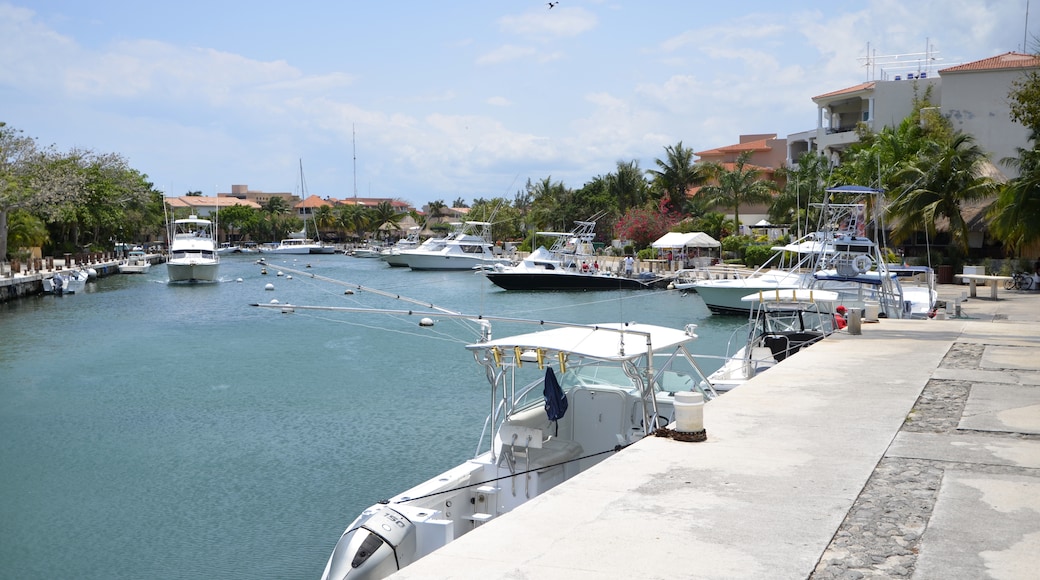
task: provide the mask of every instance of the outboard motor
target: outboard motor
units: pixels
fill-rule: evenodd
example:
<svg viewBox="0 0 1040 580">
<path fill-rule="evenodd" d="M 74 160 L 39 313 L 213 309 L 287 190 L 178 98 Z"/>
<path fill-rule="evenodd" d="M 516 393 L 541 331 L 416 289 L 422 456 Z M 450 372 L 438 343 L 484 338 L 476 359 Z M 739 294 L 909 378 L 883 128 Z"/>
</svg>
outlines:
<svg viewBox="0 0 1040 580">
<path fill-rule="evenodd" d="M 416 557 L 415 527 L 410 520 L 386 505 L 376 505 L 366 510 L 351 525 L 339 540 L 327 564 L 322 580 L 359 580 L 384 578 L 413 562 Z"/>
<path fill-rule="evenodd" d="M 52 278 L 52 290 L 55 295 L 63 295 L 64 287 L 64 278 L 59 274 L 55 274 Z"/>
</svg>

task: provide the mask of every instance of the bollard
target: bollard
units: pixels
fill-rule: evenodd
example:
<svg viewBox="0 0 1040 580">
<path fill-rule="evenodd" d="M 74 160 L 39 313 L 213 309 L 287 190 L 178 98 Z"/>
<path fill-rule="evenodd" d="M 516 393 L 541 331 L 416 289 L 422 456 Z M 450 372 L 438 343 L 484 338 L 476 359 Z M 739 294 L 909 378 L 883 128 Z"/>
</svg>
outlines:
<svg viewBox="0 0 1040 580">
<path fill-rule="evenodd" d="M 861 335 L 861 309 L 850 309 L 847 328 L 850 335 Z"/>
</svg>

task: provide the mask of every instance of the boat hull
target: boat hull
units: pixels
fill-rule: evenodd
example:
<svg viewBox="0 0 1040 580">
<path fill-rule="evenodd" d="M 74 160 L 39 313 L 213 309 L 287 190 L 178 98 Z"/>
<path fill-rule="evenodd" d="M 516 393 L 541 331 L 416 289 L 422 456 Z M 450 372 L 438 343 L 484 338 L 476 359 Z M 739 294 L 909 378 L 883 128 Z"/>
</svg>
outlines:
<svg viewBox="0 0 1040 580">
<path fill-rule="evenodd" d="M 625 290 L 636 289 L 646 289 L 651 287 L 640 279 L 609 275 L 595 274 L 566 273 L 562 272 L 555 273 L 547 272 L 542 273 L 530 272 L 515 273 L 507 272 L 488 271 L 484 273 L 490 282 L 506 290 L 549 291 Z"/>
<path fill-rule="evenodd" d="M 741 300 L 745 296 L 759 292 L 770 292 L 778 290 L 790 290 L 804 287 L 805 283 L 802 276 L 795 274 L 778 273 L 740 279 L 718 280 L 707 280 L 695 282 L 691 287 L 702 299 L 711 312 L 717 314 L 739 314 L 748 315 L 751 311 L 751 303 Z"/>
<path fill-rule="evenodd" d="M 381 257 L 389 266 L 394 267 L 408 267 L 407 260 L 399 253 L 384 253 Z"/>
<path fill-rule="evenodd" d="M 219 263 L 194 261 L 169 261 L 167 265 L 168 277 L 170 282 L 215 282 L 217 278 Z"/>
<path fill-rule="evenodd" d="M 149 262 L 144 264 L 122 264 L 118 266 L 119 273 L 126 274 L 143 274 L 149 272 L 151 264 Z"/>
<path fill-rule="evenodd" d="M 486 259 L 479 256 L 471 257 L 463 255 L 451 254 L 414 254 L 402 253 L 409 267 L 414 270 L 471 270 L 478 267 L 509 263 L 508 259 Z"/>
</svg>

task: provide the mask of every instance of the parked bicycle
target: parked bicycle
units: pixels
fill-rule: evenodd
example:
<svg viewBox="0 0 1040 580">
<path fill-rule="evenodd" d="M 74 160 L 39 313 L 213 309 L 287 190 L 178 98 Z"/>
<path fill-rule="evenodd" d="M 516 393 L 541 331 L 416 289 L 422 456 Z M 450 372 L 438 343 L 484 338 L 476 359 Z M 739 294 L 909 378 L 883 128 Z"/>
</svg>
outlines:
<svg viewBox="0 0 1040 580">
<path fill-rule="evenodd" d="M 1010 290 L 1014 289 L 1019 290 L 1029 290 L 1034 288 L 1034 280 L 1033 275 L 1025 272 L 1013 272 L 1011 280 L 1007 280 L 1004 285 L 1006 290 Z"/>
</svg>

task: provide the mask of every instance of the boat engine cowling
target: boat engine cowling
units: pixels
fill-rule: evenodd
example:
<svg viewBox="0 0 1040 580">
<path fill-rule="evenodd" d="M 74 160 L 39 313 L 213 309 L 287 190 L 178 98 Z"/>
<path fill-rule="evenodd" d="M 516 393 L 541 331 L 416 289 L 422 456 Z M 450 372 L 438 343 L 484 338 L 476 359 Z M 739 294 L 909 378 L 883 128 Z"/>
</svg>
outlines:
<svg viewBox="0 0 1040 580">
<path fill-rule="evenodd" d="M 330 558 L 323 575 L 323 580 L 341 580 L 347 578 L 353 580 L 376 579 L 387 577 L 415 560 L 415 526 L 405 516 L 385 505 L 376 505 L 364 511 L 340 538 Z"/>
</svg>

